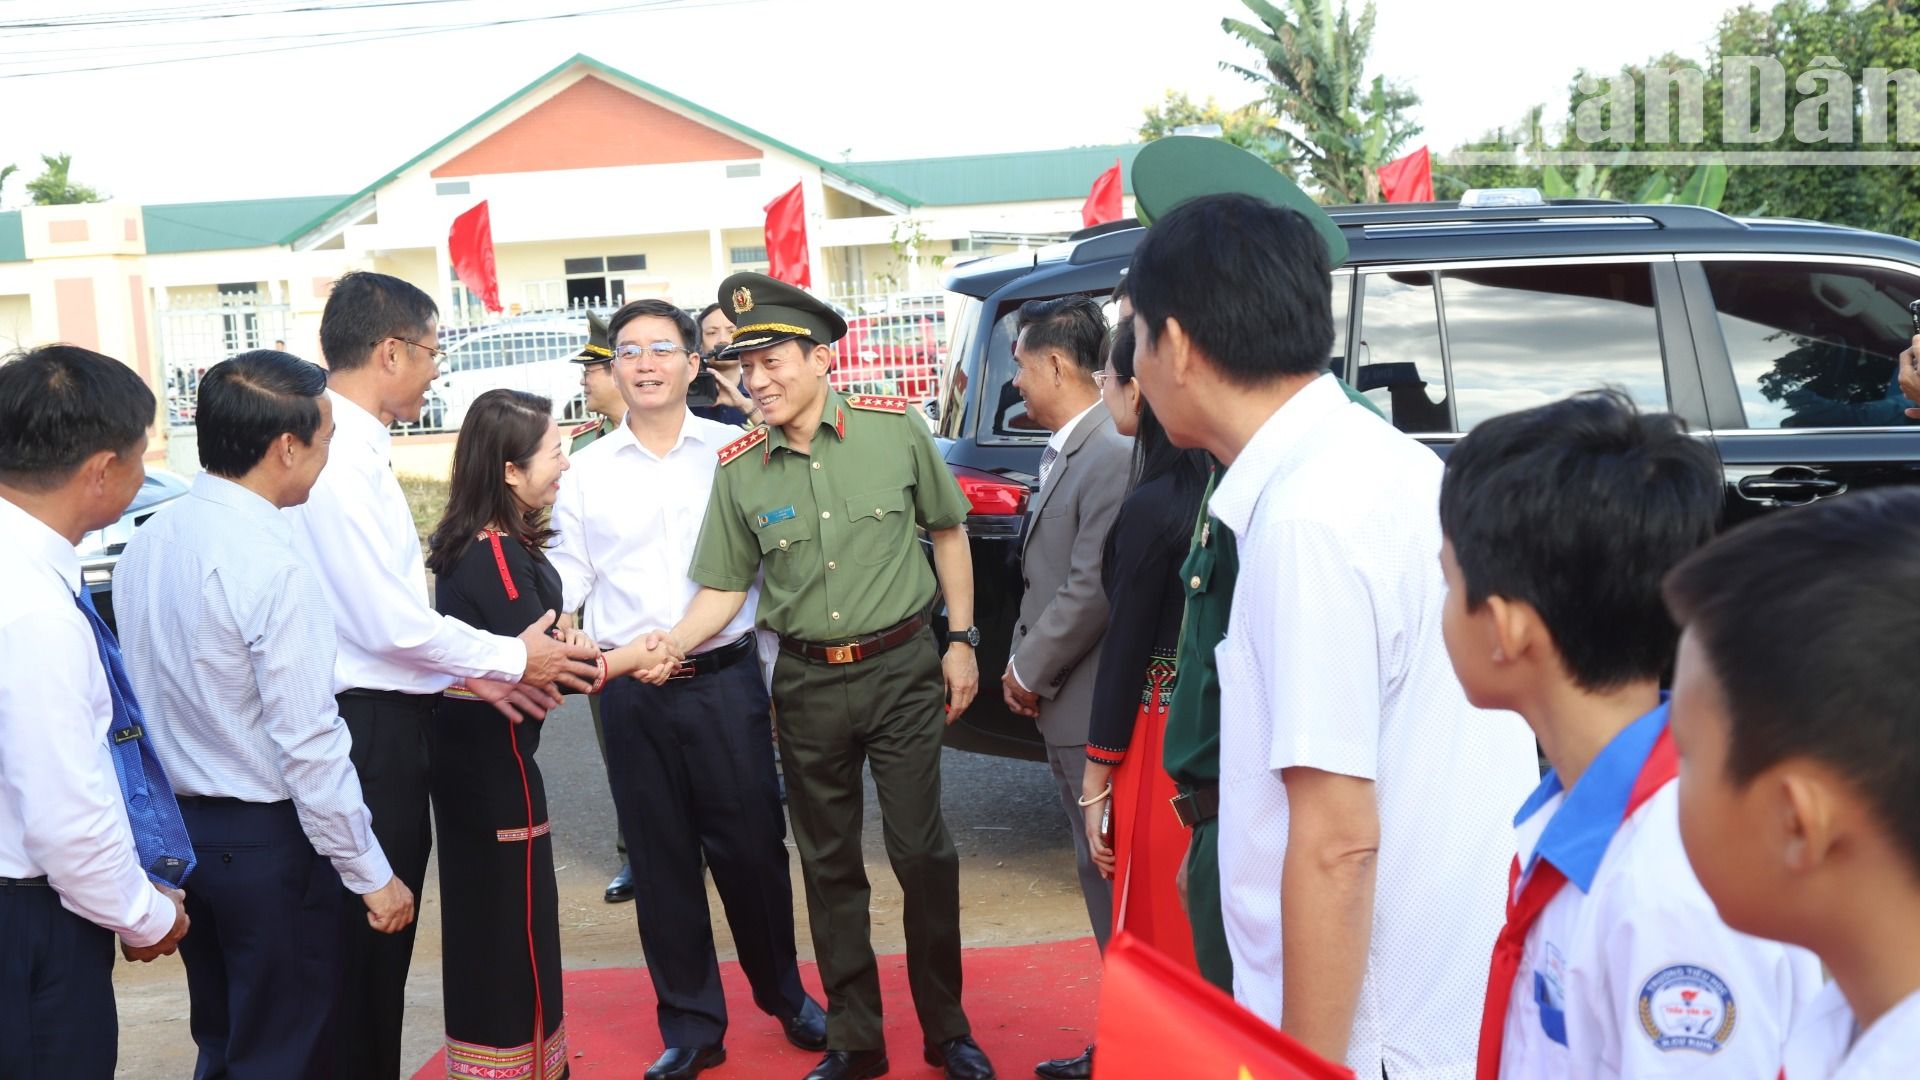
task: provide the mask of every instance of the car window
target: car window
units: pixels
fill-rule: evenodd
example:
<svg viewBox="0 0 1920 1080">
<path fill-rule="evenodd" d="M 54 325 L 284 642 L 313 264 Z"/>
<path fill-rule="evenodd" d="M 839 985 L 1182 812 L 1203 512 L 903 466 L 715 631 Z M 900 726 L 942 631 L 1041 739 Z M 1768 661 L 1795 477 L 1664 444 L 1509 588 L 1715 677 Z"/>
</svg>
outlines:
<svg viewBox="0 0 1920 1080">
<path fill-rule="evenodd" d="M 953 317 L 949 325 L 953 334 L 948 343 L 949 365 L 938 411 L 939 435 L 948 438 L 963 437 L 970 401 L 971 371 L 978 362 L 971 348 L 982 304 L 976 298 L 957 296 L 951 302 Z"/>
<path fill-rule="evenodd" d="M 1042 439 L 1051 433 L 1028 416 L 1025 402 L 1013 382 L 1017 367 L 1013 354 L 1017 331 L 1018 304 L 1007 306 L 1006 311 L 994 324 L 982 361 L 986 374 L 987 396 L 984 401 L 991 424 L 992 434 L 1001 439 Z"/>
<path fill-rule="evenodd" d="M 1351 274 L 1337 274 L 1331 280 L 1331 307 L 1334 333 L 1331 352 L 1330 371 L 1339 378 L 1347 379 L 1349 374 L 1346 353 L 1346 344 L 1349 325 L 1350 305 L 1353 282 Z"/>
<path fill-rule="evenodd" d="M 1704 263 L 1748 428 L 1906 426 L 1904 409 L 1911 406 L 1898 389 L 1896 356 L 1910 344 L 1912 326 L 1906 305 L 1920 296 L 1920 278 L 1901 272 L 1871 267 L 1817 263 L 1708 261 Z"/>
<path fill-rule="evenodd" d="M 1606 387 L 1622 389 L 1644 410 L 1666 410 L 1668 402 L 1650 267 L 1642 262 L 1578 265 L 1532 265 L 1444 271 L 1440 276 L 1457 430 L 1466 431 L 1488 418 L 1554 401 L 1579 392 Z"/>
<path fill-rule="evenodd" d="M 1412 433 L 1452 431 L 1442 359 L 1433 275 L 1427 271 L 1375 272 L 1363 276 L 1359 337 L 1354 351 L 1358 362 L 1353 383 L 1401 430 Z"/>
</svg>

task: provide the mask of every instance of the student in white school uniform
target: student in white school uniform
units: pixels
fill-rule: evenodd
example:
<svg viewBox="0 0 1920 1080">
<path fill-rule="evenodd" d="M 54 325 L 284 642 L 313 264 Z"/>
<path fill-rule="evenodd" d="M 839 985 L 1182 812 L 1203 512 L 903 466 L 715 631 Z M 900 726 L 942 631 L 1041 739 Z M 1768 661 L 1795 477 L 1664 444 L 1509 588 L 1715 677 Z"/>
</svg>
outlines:
<svg viewBox="0 0 1920 1080">
<path fill-rule="evenodd" d="M 1902 488 L 1866 492 L 1779 513 L 1734 531 L 1677 567 L 1665 582 L 1668 605 L 1683 628 L 1673 696 L 1673 734 L 1680 758 L 1679 826 L 1693 870 L 1725 921 L 1738 929 L 1812 949 L 1833 978 L 1791 1030 L 1779 1075 L 1789 1080 L 1861 1080 L 1920 1076 L 1920 710 L 1920 491 Z"/>
<path fill-rule="evenodd" d="M 1722 508 L 1722 477 L 1715 455 L 1668 414 L 1639 414 L 1625 396 L 1603 391 L 1496 418 L 1478 425 L 1450 454 L 1440 502 L 1448 591 L 1443 627 L 1454 667 L 1474 704 L 1521 712 L 1553 767 L 1514 819 L 1520 838 L 1508 920 L 1495 946 L 1480 1031 L 1479 1078 L 1771 1077 L 1790 1024 L 1819 986 L 1818 963 L 1809 952 L 1733 931 L 1722 922 L 1688 865 L 1679 837 L 1675 757 L 1661 684 L 1679 634 L 1661 602 L 1661 576 L 1710 538 Z"/>
<path fill-rule="evenodd" d="M 1505 872 L 1515 850 L 1506 817 L 1539 776 L 1532 738 L 1518 717 L 1475 711 L 1448 665 L 1441 634 L 1438 499 L 1442 465 L 1430 451 L 1350 400 L 1327 371 L 1333 336 L 1328 246 L 1300 213 L 1237 194 L 1188 200 L 1156 220 L 1134 255 L 1129 277 L 1137 335 L 1136 378 L 1176 444 L 1204 446 L 1230 467 L 1209 507 L 1235 534 L 1241 562 L 1229 629 L 1218 651 L 1221 697 L 1220 867 L 1223 911 L 1238 1001 L 1329 1060 L 1344 1061 L 1362 1077 L 1471 1077 L 1485 960 L 1501 921 Z"/>
</svg>

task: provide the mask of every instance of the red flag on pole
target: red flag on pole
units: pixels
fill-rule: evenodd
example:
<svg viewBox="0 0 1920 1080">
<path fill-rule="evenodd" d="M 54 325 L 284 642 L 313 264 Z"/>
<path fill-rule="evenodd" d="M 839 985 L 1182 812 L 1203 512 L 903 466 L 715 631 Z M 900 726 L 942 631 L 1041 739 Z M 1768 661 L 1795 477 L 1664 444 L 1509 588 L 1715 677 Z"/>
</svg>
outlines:
<svg viewBox="0 0 1920 1080">
<path fill-rule="evenodd" d="M 1353 1080 L 1354 1074 L 1345 1067 L 1327 1061 L 1234 1002 L 1230 997 L 1130 934 L 1122 932 L 1113 937 L 1105 956 L 1097 1035 L 1097 1076 L 1102 1080 L 1158 1080 L 1169 1075 L 1226 1080 Z"/>
<path fill-rule="evenodd" d="M 1083 226 L 1090 227 L 1122 218 L 1123 181 L 1120 161 L 1116 159 L 1115 163 L 1095 180 L 1082 208 Z"/>
<path fill-rule="evenodd" d="M 766 217 L 764 233 L 769 263 L 769 276 L 803 288 L 810 288 L 810 270 L 802 185 L 797 182 L 794 187 L 765 206 Z"/>
<path fill-rule="evenodd" d="M 1423 146 L 1415 152 L 1381 167 L 1377 171 L 1385 200 L 1390 203 L 1403 202 L 1434 201 L 1429 149 Z"/>
<path fill-rule="evenodd" d="M 480 298 L 486 310 L 492 312 L 501 312 L 494 248 L 491 234 L 488 202 L 484 200 L 454 220 L 449 235 L 449 254 L 454 269 L 460 281 L 476 296 Z"/>
</svg>

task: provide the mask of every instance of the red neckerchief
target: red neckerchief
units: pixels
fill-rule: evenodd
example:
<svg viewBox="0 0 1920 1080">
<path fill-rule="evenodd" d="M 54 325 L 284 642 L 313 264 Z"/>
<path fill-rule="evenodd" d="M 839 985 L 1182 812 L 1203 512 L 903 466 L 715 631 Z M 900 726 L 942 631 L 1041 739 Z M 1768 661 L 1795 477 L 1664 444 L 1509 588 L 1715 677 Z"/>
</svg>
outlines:
<svg viewBox="0 0 1920 1080">
<path fill-rule="evenodd" d="M 1513 891 L 1521 873 L 1517 854 L 1510 868 L 1506 922 L 1497 937 L 1493 952 L 1478 1047 L 1476 1080 L 1498 1080 L 1505 1022 L 1528 930 L 1566 882 L 1563 872 L 1549 861 L 1540 860 L 1517 899 Z M 1623 822 L 1677 774 L 1677 761 L 1669 726 L 1657 737 L 1638 775 L 1623 812 Z"/>
</svg>

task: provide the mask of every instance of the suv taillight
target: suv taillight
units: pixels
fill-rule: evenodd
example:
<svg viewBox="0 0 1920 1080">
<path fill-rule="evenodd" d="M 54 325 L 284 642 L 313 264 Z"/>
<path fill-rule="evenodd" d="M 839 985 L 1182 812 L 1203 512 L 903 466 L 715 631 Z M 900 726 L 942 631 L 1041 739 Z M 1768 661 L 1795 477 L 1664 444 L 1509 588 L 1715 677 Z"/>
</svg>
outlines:
<svg viewBox="0 0 1920 1080">
<path fill-rule="evenodd" d="M 991 473 L 962 466 L 953 466 L 952 471 L 970 505 L 972 515 L 993 516 L 1015 516 L 1023 513 L 1028 491 L 1026 484 Z"/>
</svg>

